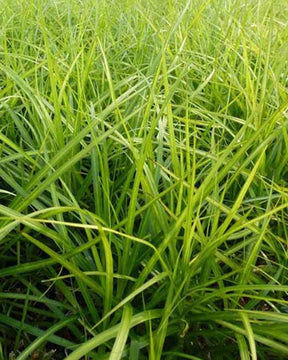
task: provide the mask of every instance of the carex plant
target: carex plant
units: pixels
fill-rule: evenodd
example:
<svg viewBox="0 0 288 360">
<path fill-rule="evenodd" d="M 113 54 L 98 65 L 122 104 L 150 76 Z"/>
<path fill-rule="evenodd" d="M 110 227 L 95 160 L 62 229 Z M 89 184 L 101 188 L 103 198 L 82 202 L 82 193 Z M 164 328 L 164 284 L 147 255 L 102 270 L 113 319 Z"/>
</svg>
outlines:
<svg viewBox="0 0 288 360">
<path fill-rule="evenodd" d="M 288 355 L 287 213 L 288 201 L 288 98 L 287 5 L 285 1 L 219 0 L 151 1 L 1 0 L 0 91 L 0 359 L 169 359 L 286 359 Z"/>
</svg>

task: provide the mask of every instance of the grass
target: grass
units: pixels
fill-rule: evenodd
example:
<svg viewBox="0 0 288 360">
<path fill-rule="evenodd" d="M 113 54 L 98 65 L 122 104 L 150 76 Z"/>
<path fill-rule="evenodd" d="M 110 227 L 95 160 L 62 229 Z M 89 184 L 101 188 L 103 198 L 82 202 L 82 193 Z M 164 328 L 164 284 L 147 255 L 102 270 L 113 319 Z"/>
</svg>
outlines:
<svg viewBox="0 0 288 360">
<path fill-rule="evenodd" d="M 285 0 L 211 0 L 143 1 L 1 0 L 0 85 L 0 309 L 0 359 L 100 359 L 168 359 L 288 359 L 288 167 L 288 51 L 287 4 Z"/>
</svg>

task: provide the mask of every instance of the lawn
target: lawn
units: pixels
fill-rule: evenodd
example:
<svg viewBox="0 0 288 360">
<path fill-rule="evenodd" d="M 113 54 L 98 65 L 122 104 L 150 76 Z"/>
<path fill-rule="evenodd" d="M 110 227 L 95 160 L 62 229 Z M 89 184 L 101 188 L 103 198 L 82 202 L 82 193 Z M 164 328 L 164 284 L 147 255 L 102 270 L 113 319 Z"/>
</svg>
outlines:
<svg viewBox="0 0 288 360">
<path fill-rule="evenodd" d="M 288 359 L 288 22 L 288 0 L 0 0 L 0 333 L 0 360 L 109 360 L 175 360 L 179 359 L 210 360 Z"/>
</svg>

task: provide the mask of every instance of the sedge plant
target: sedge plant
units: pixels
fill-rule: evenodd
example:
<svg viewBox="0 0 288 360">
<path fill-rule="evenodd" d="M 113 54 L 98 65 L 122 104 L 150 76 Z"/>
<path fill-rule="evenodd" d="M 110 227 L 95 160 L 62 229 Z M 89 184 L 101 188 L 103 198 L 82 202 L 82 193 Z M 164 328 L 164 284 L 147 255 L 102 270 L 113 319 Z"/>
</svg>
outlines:
<svg viewBox="0 0 288 360">
<path fill-rule="evenodd" d="M 173 1 L 95 0 L 1 0 L 0 85 L 0 359 L 109 359 L 150 360 L 199 359 L 288 359 L 288 354 L 288 167 L 288 51 L 288 8 L 285 0 L 179 0 Z"/>
</svg>

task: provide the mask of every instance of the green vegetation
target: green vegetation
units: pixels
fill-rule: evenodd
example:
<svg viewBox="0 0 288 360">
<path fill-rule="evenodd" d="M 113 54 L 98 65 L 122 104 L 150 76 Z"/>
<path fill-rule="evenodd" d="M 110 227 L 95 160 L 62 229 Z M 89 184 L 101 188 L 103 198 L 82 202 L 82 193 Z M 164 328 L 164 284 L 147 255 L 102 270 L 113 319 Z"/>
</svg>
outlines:
<svg viewBox="0 0 288 360">
<path fill-rule="evenodd" d="M 154 0 L 1 0 L 0 63 L 0 359 L 93 359 L 166 360 L 183 359 L 288 359 L 288 90 L 288 8 L 286 0 Z"/>
</svg>

